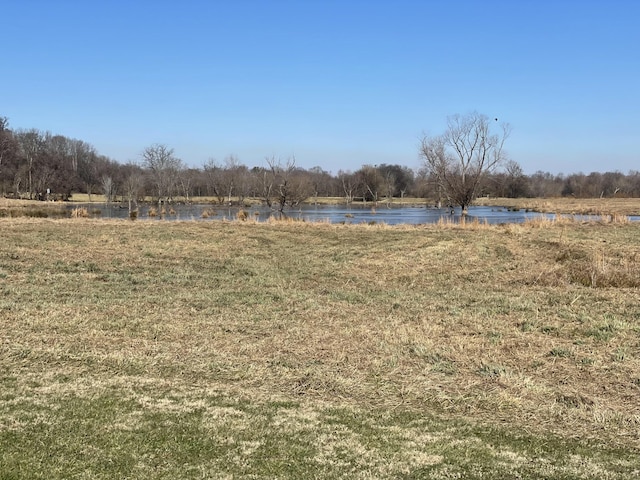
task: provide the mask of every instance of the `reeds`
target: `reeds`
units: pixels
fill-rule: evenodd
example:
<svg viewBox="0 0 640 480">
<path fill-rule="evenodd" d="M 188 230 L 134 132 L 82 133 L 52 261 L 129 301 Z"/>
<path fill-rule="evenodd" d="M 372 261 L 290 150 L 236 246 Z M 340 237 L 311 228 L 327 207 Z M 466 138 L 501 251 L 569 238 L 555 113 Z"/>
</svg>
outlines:
<svg viewBox="0 0 640 480">
<path fill-rule="evenodd" d="M 71 212 L 71 218 L 87 218 L 89 217 L 89 213 L 87 208 L 83 207 L 75 207 Z"/>
<path fill-rule="evenodd" d="M 216 214 L 216 213 L 213 209 L 209 208 L 204 208 L 201 214 L 201 218 L 206 219 L 210 218 L 211 216 L 215 216 Z"/>
</svg>

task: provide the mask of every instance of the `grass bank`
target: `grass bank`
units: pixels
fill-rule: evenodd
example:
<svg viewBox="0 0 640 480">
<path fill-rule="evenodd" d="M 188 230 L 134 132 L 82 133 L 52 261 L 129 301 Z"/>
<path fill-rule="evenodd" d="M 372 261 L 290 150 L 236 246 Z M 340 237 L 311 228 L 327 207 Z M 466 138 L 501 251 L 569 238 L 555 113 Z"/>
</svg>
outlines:
<svg viewBox="0 0 640 480">
<path fill-rule="evenodd" d="M 532 211 L 550 213 L 584 215 L 640 215 L 640 198 L 581 198 L 567 197 L 545 198 L 491 198 L 483 197 L 475 200 L 474 205 L 493 206 L 501 206 L 507 208 L 524 209 Z"/>
<path fill-rule="evenodd" d="M 68 215 L 64 205 L 59 202 L 45 202 L 33 200 L 19 200 L 0 198 L 0 218 L 7 217 L 14 218 L 12 217 L 60 218 Z"/>
<path fill-rule="evenodd" d="M 538 221 L 518 226 L 438 225 L 423 227 L 346 226 L 302 223 L 141 222 L 76 219 L 57 220 L 20 218 L 0 220 L 0 478 L 488 478 L 626 478 L 640 474 L 640 232 L 638 225 Z"/>
</svg>

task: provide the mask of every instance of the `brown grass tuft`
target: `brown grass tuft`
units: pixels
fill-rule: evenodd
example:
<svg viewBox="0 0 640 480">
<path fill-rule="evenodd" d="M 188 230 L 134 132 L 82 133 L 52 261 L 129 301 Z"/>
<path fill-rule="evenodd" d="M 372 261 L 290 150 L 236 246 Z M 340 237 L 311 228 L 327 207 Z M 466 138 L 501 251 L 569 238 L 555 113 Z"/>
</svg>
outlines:
<svg viewBox="0 0 640 480">
<path fill-rule="evenodd" d="M 71 217 L 74 218 L 87 218 L 89 217 L 89 213 L 86 207 L 75 207 L 71 212 Z"/>
<path fill-rule="evenodd" d="M 201 214 L 201 218 L 206 219 L 210 217 L 215 215 L 215 211 L 212 210 L 212 209 L 204 208 Z"/>
</svg>

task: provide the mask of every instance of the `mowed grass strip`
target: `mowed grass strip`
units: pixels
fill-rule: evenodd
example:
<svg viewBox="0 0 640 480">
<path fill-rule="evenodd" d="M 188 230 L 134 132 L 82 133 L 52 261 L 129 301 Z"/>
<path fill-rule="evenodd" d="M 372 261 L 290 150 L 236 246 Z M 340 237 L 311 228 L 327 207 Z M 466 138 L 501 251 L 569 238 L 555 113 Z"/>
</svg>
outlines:
<svg viewBox="0 0 640 480">
<path fill-rule="evenodd" d="M 50 220 L 20 218 L 0 221 L 0 478 L 199 478 L 206 477 L 303 478 L 480 478 L 488 475 L 557 478 L 625 478 L 639 474 L 640 386 L 640 230 L 637 225 L 564 222 L 533 222 L 523 225 L 488 226 L 478 224 L 419 227 L 353 226 L 298 223 L 248 224 L 241 223 L 97 221 L 84 219 Z"/>
</svg>

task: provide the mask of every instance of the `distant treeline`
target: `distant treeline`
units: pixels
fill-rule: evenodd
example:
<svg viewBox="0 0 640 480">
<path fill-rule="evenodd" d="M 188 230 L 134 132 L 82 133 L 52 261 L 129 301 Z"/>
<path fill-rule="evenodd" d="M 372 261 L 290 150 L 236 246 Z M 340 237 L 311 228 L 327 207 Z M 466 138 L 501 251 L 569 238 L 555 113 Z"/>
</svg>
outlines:
<svg viewBox="0 0 640 480">
<path fill-rule="evenodd" d="M 299 168 L 292 157 L 284 160 L 266 157 L 261 166 L 248 166 L 232 155 L 219 162 L 209 159 L 199 168 L 188 167 L 173 155 L 173 150 L 163 145 L 155 145 L 147 148 L 140 158 L 140 162 L 123 164 L 98 153 L 94 147 L 86 142 L 32 129 L 10 129 L 7 118 L 0 117 L 0 195 L 17 198 L 66 200 L 74 193 L 103 194 L 110 198 L 120 197 L 132 201 L 150 197 L 170 199 L 180 197 L 188 200 L 195 196 L 211 196 L 221 203 L 243 201 L 246 197 L 258 198 L 282 208 L 316 197 L 343 197 L 347 203 L 360 200 L 379 201 L 396 197 L 437 198 L 436 183 L 424 169 L 415 170 L 396 164 L 366 165 L 355 171 L 342 171 L 332 174 L 319 166 L 308 169 Z M 484 177 L 479 194 L 502 197 L 552 197 L 565 196 L 588 197 L 640 197 L 640 171 L 558 175 L 539 171 L 527 176 L 516 162 L 510 161 L 502 169 L 490 172 Z M 158 157 L 158 152 L 168 157 Z"/>
</svg>

